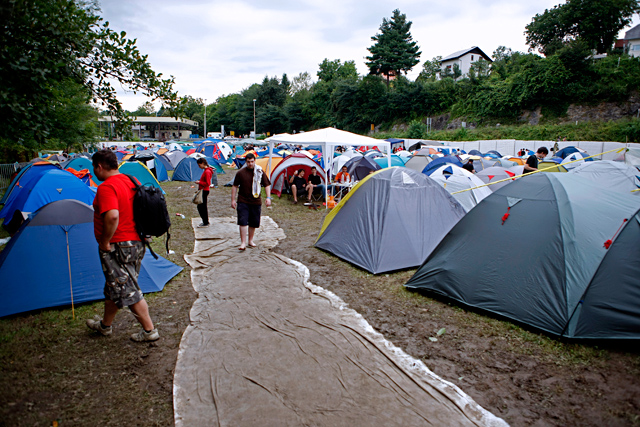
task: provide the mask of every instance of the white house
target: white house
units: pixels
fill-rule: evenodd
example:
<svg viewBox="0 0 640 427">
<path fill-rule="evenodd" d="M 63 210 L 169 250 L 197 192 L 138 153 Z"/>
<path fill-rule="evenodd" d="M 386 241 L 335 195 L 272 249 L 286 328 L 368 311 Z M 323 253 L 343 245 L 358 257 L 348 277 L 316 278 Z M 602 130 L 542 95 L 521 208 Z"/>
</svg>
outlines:
<svg viewBox="0 0 640 427">
<path fill-rule="evenodd" d="M 440 62 L 442 72 L 448 67 L 452 73 L 454 64 L 458 64 L 463 77 L 464 76 L 468 75 L 471 65 L 481 59 L 481 58 L 489 62 L 493 62 L 490 57 L 485 54 L 479 47 L 475 46 L 470 48 L 455 52 L 445 57 Z"/>
<path fill-rule="evenodd" d="M 625 33 L 625 37 L 624 39 L 626 47 L 630 56 L 636 57 L 640 57 L 640 25 L 638 25 L 633 28 Z"/>
</svg>

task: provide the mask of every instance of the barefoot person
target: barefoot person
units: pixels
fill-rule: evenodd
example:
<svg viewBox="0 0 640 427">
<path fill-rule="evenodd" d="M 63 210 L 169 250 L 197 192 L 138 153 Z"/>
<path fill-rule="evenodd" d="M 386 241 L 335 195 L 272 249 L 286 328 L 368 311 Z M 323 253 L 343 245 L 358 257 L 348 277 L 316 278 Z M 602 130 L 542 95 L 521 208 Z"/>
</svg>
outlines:
<svg viewBox="0 0 640 427">
<path fill-rule="evenodd" d="M 104 290 L 105 300 L 104 316 L 101 320 L 98 315 L 86 322 L 88 327 L 106 336 L 112 334 L 112 323 L 118 310 L 128 306 L 144 330 L 130 336 L 132 340 L 140 342 L 157 340 L 159 336 L 150 317 L 147 304 L 138 285 L 138 276 L 145 248 L 136 230 L 133 212 L 133 202 L 135 187 L 128 176 L 119 173 L 117 157 L 113 151 L 101 150 L 94 154 L 92 160 L 95 176 L 103 182 L 98 188 L 94 203 L 94 233 L 99 246 L 99 256 L 106 281 Z"/>
<path fill-rule="evenodd" d="M 265 187 L 267 196 L 265 203 L 267 207 L 271 206 L 271 199 L 270 195 L 271 183 L 261 167 L 255 164 L 255 156 L 252 152 L 246 155 L 245 167 L 241 168 L 236 175 L 233 183 L 231 201 L 232 208 L 237 210 L 237 220 L 239 227 L 241 240 L 241 244 L 238 249 L 242 251 L 246 249 L 247 245 L 250 247 L 255 247 L 254 237 L 255 231 L 260 225 L 261 206 L 262 202 L 260 195 L 261 191 L 261 187 Z M 236 195 L 238 196 L 236 204 Z"/>
</svg>

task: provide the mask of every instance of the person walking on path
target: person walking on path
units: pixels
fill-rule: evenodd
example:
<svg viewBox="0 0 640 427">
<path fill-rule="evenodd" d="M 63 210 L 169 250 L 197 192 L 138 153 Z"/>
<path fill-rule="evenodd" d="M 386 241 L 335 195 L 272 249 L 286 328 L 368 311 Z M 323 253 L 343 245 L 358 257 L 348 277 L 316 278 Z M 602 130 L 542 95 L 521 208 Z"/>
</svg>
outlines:
<svg viewBox="0 0 640 427">
<path fill-rule="evenodd" d="M 198 184 L 198 190 L 202 190 L 202 195 L 203 203 L 197 205 L 197 210 L 203 222 L 197 226 L 200 227 L 205 227 L 210 226 L 208 214 L 207 199 L 210 191 L 211 181 L 213 173 L 213 168 L 211 168 L 205 158 L 200 158 L 196 161 L 198 165 L 203 171 L 199 181 L 194 181 L 195 184 Z"/>
<path fill-rule="evenodd" d="M 271 185 L 269 179 L 260 166 L 255 164 L 255 154 L 249 153 L 246 157 L 245 167 L 241 168 L 236 175 L 232 186 L 231 207 L 237 210 L 237 222 L 239 226 L 241 244 L 239 250 L 244 251 L 248 245 L 250 247 L 256 247 L 254 240 L 255 229 L 259 228 L 262 202 L 260 195 L 261 191 L 261 187 L 265 187 L 267 197 L 265 203 L 267 207 L 271 207 L 271 199 L 270 195 Z"/>
<path fill-rule="evenodd" d="M 159 335 L 152 322 L 147 304 L 138 285 L 138 277 L 142 260 L 145 252 L 145 247 L 136 230 L 133 211 L 133 201 L 136 190 L 135 186 L 128 176 L 118 172 L 118 162 L 115 153 L 109 150 L 101 150 L 94 154 L 92 160 L 95 176 L 103 182 L 98 188 L 94 203 L 94 234 L 99 246 L 99 256 L 106 281 L 104 290 L 105 300 L 104 315 L 102 319 L 97 315 L 92 319 L 85 321 L 89 328 L 107 336 L 112 334 L 112 323 L 119 309 L 128 306 L 144 330 L 132 335 L 131 339 L 138 342 L 159 340 Z"/>
<path fill-rule="evenodd" d="M 544 159 L 547 156 L 549 152 L 546 147 L 540 147 L 537 151 L 535 155 L 531 155 L 525 162 L 524 167 L 523 174 L 527 174 L 538 170 L 539 159 L 540 160 Z"/>
</svg>

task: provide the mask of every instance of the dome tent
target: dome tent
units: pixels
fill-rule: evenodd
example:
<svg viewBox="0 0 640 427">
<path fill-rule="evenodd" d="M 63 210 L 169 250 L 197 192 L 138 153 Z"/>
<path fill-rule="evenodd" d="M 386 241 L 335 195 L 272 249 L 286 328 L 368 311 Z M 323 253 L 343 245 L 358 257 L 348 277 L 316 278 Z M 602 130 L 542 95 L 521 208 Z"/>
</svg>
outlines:
<svg viewBox="0 0 640 427">
<path fill-rule="evenodd" d="M 95 189 L 92 189 L 70 172 L 56 168 L 51 169 L 34 165 L 25 172 L 7 199 L 3 208 L 0 212 L 0 217 L 5 219 L 3 226 L 6 226 L 13 222 L 14 211 L 29 212 L 35 212 L 43 206 L 51 202 L 64 199 L 74 199 L 89 204 L 93 203 L 95 196 Z"/>
<path fill-rule="evenodd" d="M 636 168 L 620 162 L 605 160 L 600 161 L 585 162 L 570 170 L 569 174 L 587 179 L 594 182 L 597 186 L 609 188 L 614 191 L 625 192 L 629 192 L 640 188 L 640 172 Z M 637 195 L 640 193 L 633 193 Z"/>
<path fill-rule="evenodd" d="M 286 188 L 286 182 L 293 174 L 297 170 L 301 169 L 305 170 L 305 177 L 308 178 L 311 172 L 311 168 L 315 167 L 321 179 L 322 184 L 326 184 L 321 166 L 315 161 L 304 154 L 300 153 L 294 153 L 281 160 L 275 167 L 272 165 L 273 171 L 270 179 L 272 184 L 271 193 L 280 197 L 282 193 Z"/>
<path fill-rule="evenodd" d="M 43 207 L 21 226 L 18 232 L 9 242 L 0 255 L 0 283 L 14 285 L 0 287 L 0 316 L 4 316 L 37 309 L 71 304 L 73 294 L 73 303 L 104 299 L 104 277 L 98 254 L 98 245 L 93 234 L 93 208 L 85 203 L 68 199 L 54 202 Z M 161 291 L 166 283 L 183 269 L 160 256 L 156 261 L 150 254 L 146 253 L 143 259 L 139 279 L 139 286 L 144 293 Z"/>
<path fill-rule="evenodd" d="M 393 167 L 383 169 L 367 176 L 354 187 L 326 217 L 315 246 L 325 250 L 374 274 L 418 266 L 422 262 L 445 235 L 465 213 L 463 207 L 439 185 L 430 178 L 419 172 L 404 168 Z"/>
<path fill-rule="evenodd" d="M 173 181 L 182 181 L 191 182 L 199 180 L 202 175 L 203 171 L 198 165 L 196 157 L 186 157 L 175 168 L 172 178 Z M 219 168 L 219 164 L 212 159 L 204 157 L 213 169 L 214 172 L 212 176 L 212 184 L 217 186 L 218 184 L 216 164 Z"/>
<path fill-rule="evenodd" d="M 21 182 L 23 177 L 27 180 L 30 175 L 42 173 L 42 170 L 47 170 L 60 169 L 60 166 L 49 162 L 43 161 L 44 162 L 33 163 L 29 163 L 23 167 L 16 170 L 16 174 L 7 188 L 4 194 L 0 200 L 0 205 L 4 205 L 13 191 L 22 187 Z"/>
<path fill-rule="evenodd" d="M 62 166 L 65 170 L 70 168 L 79 171 L 84 169 L 88 169 L 90 174 L 92 175 L 91 179 L 99 186 L 103 181 L 98 180 L 94 173 L 93 168 L 92 160 L 85 157 L 77 157 L 64 163 Z"/>
<path fill-rule="evenodd" d="M 361 157 L 354 157 L 344 164 L 347 168 L 349 175 L 355 180 L 361 180 L 363 179 L 372 172 L 382 169 L 381 166 L 372 159 L 365 156 Z"/>
<path fill-rule="evenodd" d="M 453 164 L 444 164 L 437 168 L 430 171 L 428 175 L 437 182 L 450 194 L 456 199 L 467 212 L 472 209 L 486 197 L 490 195 L 492 191 L 486 187 L 480 179 L 470 172 Z"/>
<path fill-rule="evenodd" d="M 579 313 L 587 309 L 584 296 L 607 252 L 604 244 L 615 235 L 618 229 L 638 212 L 640 200 L 633 195 L 608 191 L 570 174 L 551 174 L 537 173 L 517 180 L 493 193 L 471 211 L 453 227 L 405 286 L 410 289 L 425 290 L 440 294 L 472 307 L 479 308 L 537 328 L 555 335 L 576 338 L 594 338 L 593 334 L 580 333 L 586 326 L 600 328 L 599 336 L 618 337 L 615 324 L 595 325 Z M 620 264 L 623 260 L 612 258 L 612 262 Z M 640 329 L 636 329 L 636 338 L 640 338 Z M 629 296 L 636 298 L 637 292 Z"/>
<path fill-rule="evenodd" d="M 138 161 L 133 161 L 129 162 L 125 162 L 121 163 L 119 167 L 119 172 L 125 174 L 131 175 L 138 179 L 141 185 L 150 185 L 161 189 L 163 194 L 165 193 L 158 181 L 152 172 L 143 164 Z"/>
</svg>

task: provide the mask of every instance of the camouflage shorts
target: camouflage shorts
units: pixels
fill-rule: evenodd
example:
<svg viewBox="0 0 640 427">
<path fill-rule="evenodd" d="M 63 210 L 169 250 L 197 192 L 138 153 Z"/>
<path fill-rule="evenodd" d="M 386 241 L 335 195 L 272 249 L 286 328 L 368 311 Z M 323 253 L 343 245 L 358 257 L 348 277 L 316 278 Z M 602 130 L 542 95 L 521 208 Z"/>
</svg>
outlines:
<svg viewBox="0 0 640 427">
<path fill-rule="evenodd" d="M 99 249 L 99 255 L 106 281 L 104 291 L 105 298 L 114 302 L 118 308 L 121 308 L 135 304 L 144 298 L 138 284 L 138 276 L 145 251 L 144 243 L 138 241 L 125 241 L 111 244 L 112 249 L 108 252 Z"/>
</svg>

